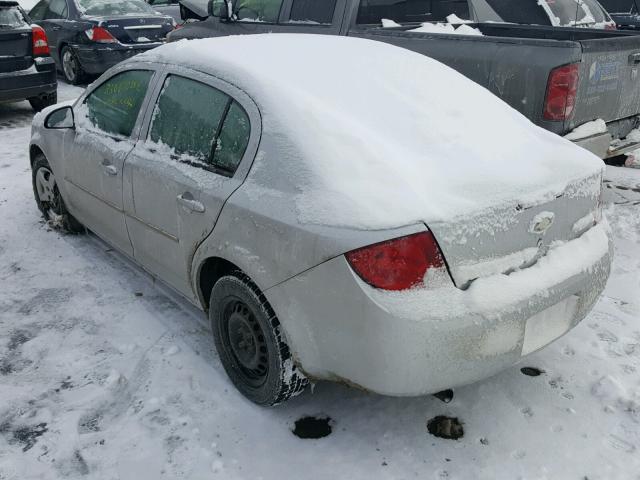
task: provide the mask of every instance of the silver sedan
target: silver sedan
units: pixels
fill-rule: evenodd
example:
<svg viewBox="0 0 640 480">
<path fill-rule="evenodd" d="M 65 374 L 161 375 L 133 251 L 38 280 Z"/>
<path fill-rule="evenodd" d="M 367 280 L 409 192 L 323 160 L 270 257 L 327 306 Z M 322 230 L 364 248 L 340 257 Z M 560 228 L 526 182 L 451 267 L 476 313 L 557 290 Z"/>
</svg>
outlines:
<svg viewBox="0 0 640 480">
<path fill-rule="evenodd" d="M 601 214 L 602 161 L 571 143 L 538 128 L 487 91 L 434 60 L 397 47 L 359 39 L 309 35 L 273 34 L 175 42 L 125 61 L 104 74 L 71 105 L 52 106 L 34 118 L 30 151 L 35 198 L 40 211 L 52 223 L 75 233 L 88 228 L 209 314 L 219 358 L 232 381 L 245 396 L 261 405 L 275 405 L 301 392 L 311 380 L 333 380 L 387 395 L 421 395 L 476 381 L 500 371 L 566 333 L 587 315 L 605 285 L 610 270 L 611 248 L 608 226 Z"/>
</svg>

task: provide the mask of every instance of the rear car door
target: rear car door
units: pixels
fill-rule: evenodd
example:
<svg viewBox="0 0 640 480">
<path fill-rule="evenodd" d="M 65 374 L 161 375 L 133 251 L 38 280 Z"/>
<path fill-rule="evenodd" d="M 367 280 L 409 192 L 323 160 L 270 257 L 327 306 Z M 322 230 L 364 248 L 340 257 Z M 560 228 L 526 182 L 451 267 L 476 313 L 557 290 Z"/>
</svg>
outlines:
<svg viewBox="0 0 640 480">
<path fill-rule="evenodd" d="M 0 2 L 0 74 L 28 69 L 32 64 L 32 29 L 23 16 L 17 4 L 4 4 Z"/>
<path fill-rule="evenodd" d="M 225 201 L 243 182 L 256 151 L 260 132 L 260 118 L 256 107 L 246 94 L 228 84 L 208 75 L 178 67 L 169 67 L 162 83 L 158 85 L 153 104 L 148 110 L 140 140 L 125 163 L 126 220 L 137 261 L 150 271 L 190 298 L 196 298 L 190 282 L 191 261 L 197 247 L 212 231 Z"/>
<path fill-rule="evenodd" d="M 39 21 L 39 23 L 45 30 L 49 43 L 51 54 L 54 58 L 59 59 L 60 52 L 58 50 L 59 40 L 61 33 L 68 21 L 68 11 L 67 0 L 50 0 L 49 6 L 45 15 L 44 20 Z"/>
<path fill-rule="evenodd" d="M 153 66 L 136 67 L 128 64 L 94 87 L 74 105 L 75 128 L 64 136 L 64 178 L 73 208 L 84 224 L 128 255 L 133 254 L 124 218 L 122 173 L 125 160 L 135 143 L 139 132 L 142 108 L 148 95 L 155 71 Z"/>
</svg>

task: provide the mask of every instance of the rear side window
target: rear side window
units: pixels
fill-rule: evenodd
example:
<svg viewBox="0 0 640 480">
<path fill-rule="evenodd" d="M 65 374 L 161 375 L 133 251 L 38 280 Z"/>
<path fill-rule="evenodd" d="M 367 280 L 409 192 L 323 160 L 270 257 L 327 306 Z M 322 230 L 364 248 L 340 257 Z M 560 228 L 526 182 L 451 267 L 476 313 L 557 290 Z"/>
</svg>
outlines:
<svg viewBox="0 0 640 480">
<path fill-rule="evenodd" d="M 86 117 L 93 126 L 107 133 L 118 136 L 130 136 L 136 121 L 147 91 L 148 85 L 153 72 L 144 70 L 133 70 L 120 73 L 112 77 L 97 88 L 85 99 L 86 111 Z"/>
<path fill-rule="evenodd" d="M 3 6 L 0 6 L 0 28 L 14 28 L 27 26 L 27 23 L 18 7 L 12 6 L 7 7 Z"/>
<path fill-rule="evenodd" d="M 244 110 L 235 100 L 231 105 L 226 116 L 216 143 L 216 147 L 212 162 L 215 167 L 222 170 L 233 173 L 240 163 L 248 145 L 251 130 L 249 118 Z"/>
<path fill-rule="evenodd" d="M 361 0 L 358 11 L 357 24 L 380 24 L 382 19 L 390 19 L 400 23 L 429 22 L 438 22 L 445 21 L 447 16 L 454 14 L 463 19 L 470 19 L 470 14 L 468 0 Z"/>
<path fill-rule="evenodd" d="M 153 112 L 148 140 L 160 146 L 161 151 L 167 148 L 174 159 L 230 176 L 234 173 L 244 154 L 249 140 L 251 129 L 249 118 L 241 106 L 227 95 L 219 90 L 203 83 L 171 74 L 167 79 Z"/>
<path fill-rule="evenodd" d="M 48 11 L 49 4 L 49 0 L 42 0 L 34 6 L 29 13 L 31 19 L 36 21 L 44 19 L 46 14 Z"/>
<path fill-rule="evenodd" d="M 600 2 L 605 9 L 610 13 L 630 13 L 637 12 L 636 4 L 636 0 L 601 0 Z"/>
<path fill-rule="evenodd" d="M 166 79 L 165 84 L 154 109 L 149 137 L 152 142 L 167 145 L 176 155 L 183 156 L 182 160 L 209 164 L 213 154 L 214 144 L 222 120 L 228 107 L 230 100 L 226 94 L 208 85 L 179 76 L 171 75 Z"/>
<path fill-rule="evenodd" d="M 67 18 L 67 13 L 68 13 L 66 0 L 51 0 L 48 13 L 46 17 L 48 19 L 63 19 Z"/>
<path fill-rule="evenodd" d="M 331 24 L 337 0 L 293 0 L 289 21 L 292 23 L 308 23 Z"/>
</svg>

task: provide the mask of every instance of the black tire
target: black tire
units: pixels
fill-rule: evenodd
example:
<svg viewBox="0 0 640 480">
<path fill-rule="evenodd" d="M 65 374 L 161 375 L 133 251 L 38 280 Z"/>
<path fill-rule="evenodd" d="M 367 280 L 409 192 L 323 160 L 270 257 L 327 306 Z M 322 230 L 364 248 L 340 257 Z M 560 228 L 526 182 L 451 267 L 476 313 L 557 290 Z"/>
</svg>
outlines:
<svg viewBox="0 0 640 480">
<path fill-rule="evenodd" d="M 64 46 L 60 53 L 60 60 L 62 72 L 67 82 L 73 85 L 77 85 L 82 83 L 86 80 L 86 75 L 73 49 L 68 46 Z"/>
<path fill-rule="evenodd" d="M 43 154 L 37 154 L 34 160 L 32 168 L 32 184 L 36 203 L 44 218 L 54 226 L 60 228 L 69 233 L 83 233 L 85 230 L 82 224 L 77 221 L 67 210 L 63 199 L 58 189 L 51 167 Z M 46 187 L 43 186 L 43 182 L 38 179 L 40 174 L 47 183 Z M 45 196 L 49 198 L 40 198 Z"/>
<path fill-rule="evenodd" d="M 308 383 L 306 377 L 295 365 L 289 348 L 281 331 L 280 323 L 265 297 L 251 280 L 240 271 L 218 279 L 211 292 L 209 313 L 215 344 L 223 366 L 228 375 L 238 390 L 248 399 L 261 406 L 272 406 L 282 403 L 303 391 Z"/>
<path fill-rule="evenodd" d="M 38 112 L 49 106 L 53 105 L 57 103 L 57 92 L 41 95 L 37 97 L 33 97 L 28 99 L 29 102 L 34 111 Z"/>
</svg>

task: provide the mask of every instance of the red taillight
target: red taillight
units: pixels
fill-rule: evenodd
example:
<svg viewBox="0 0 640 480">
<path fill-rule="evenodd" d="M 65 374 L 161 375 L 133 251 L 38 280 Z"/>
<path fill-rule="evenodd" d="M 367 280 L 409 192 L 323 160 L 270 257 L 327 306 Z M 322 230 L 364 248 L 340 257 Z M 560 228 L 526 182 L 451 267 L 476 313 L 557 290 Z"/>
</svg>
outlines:
<svg viewBox="0 0 640 480">
<path fill-rule="evenodd" d="M 544 120 L 561 121 L 568 119 L 572 114 L 574 109 L 579 78 L 579 64 L 571 64 L 553 69 L 549 76 L 544 107 Z"/>
<path fill-rule="evenodd" d="M 409 289 L 422 284 L 429 268 L 445 268 L 443 257 L 433 235 L 429 232 L 422 232 L 417 234 L 406 236 L 355 250 L 346 254 L 346 258 L 353 269 L 365 282 L 376 288 L 396 291 Z"/>
<path fill-rule="evenodd" d="M 117 43 L 116 39 L 109 31 L 102 27 L 94 27 L 85 31 L 85 33 L 89 39 L 89 40 L 100 43 Z"/>
<path fill-rule="evenodd" d="M 33 56 L 46 56 L 50 54 L 50 51 L 46 34 L 43 28 L 37 25 L 32 25 L 32 50 Z"/>
</svg>

